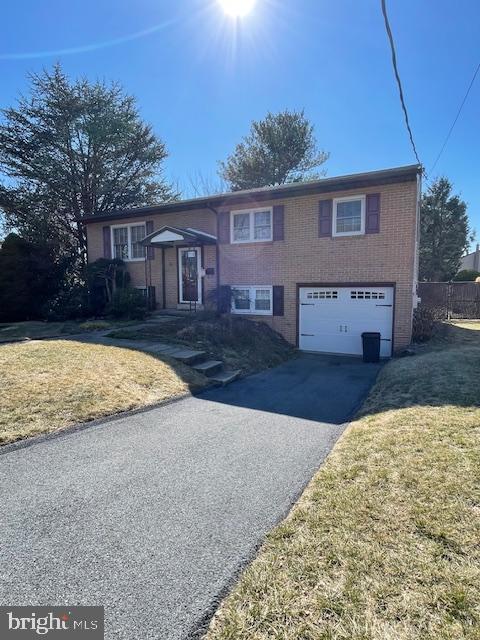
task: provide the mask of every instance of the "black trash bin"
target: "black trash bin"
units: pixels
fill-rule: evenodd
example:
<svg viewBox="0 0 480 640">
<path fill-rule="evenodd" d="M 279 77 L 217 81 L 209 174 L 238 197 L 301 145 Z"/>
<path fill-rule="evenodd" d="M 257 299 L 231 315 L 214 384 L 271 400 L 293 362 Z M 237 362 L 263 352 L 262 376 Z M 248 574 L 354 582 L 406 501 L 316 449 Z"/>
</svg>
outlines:
<svg viewBox="0 0 480 640">
<path fill-rule="evenodd" d="M 363 361 L 367 363 L 374 363 L 379 362 L 380 356 L 380 342 L 381 334 L 378 332 L 362 332 L 363 354 Z"/>
</svg>

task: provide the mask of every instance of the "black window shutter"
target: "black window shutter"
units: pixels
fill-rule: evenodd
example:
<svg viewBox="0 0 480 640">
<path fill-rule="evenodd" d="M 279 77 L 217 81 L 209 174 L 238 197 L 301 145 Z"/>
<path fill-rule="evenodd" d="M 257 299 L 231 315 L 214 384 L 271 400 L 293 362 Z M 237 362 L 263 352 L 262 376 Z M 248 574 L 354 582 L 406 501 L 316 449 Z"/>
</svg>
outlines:
<svg viewBox="0 0 480 640">
<path fill-rule="evenodd" d="M 111 233 L 110 226 L 104 226 L 102 232 L 103 230 L 103 257 L 107 259 L 111 259 L 112 257 L 111 237 Z"/>
<path fill-rule="evenodd" d="M 318 233 L 319 237 L 328 237 L 332 236 L 332 219 L 333 203 L 332 199 L 327 199 L 319 202 L 319 210 L 318 229 Z"/>
<path fill-rule="evenodd" d="M 284 286 L 273 286 L 273 316 L 284 316 Z"/>
<path fill-rule="evenodd" d="M 273 241 L 284 241 L 284 205 L 277 205 L 273 207 Z"/>
<path fill-rule="evenodd" d="M 226 244 L 230 243 L 230 211 L 223 211 L 218 214 L 218 222 L 217 220 L 218 228 L 218 243 L 222 244 Z"/>
<path fill-rule="evenodd" d="M 154 247 L 148 245 L 146 249 L 147 253 L 147 259 L 152 260 L 154 259 L 155 255 L 154 251 Z M 154 225 L 153 221 L 147 221 L 146 224 L 146 234 L 147 236 L 152 233 L 154 229 Z"/>
<path fill-rule="evenodd" d="M 365 233 L 380 233 L 380 193 L 377 194 L 368 194 L 366 198 L 366 210 Z"/>
</svg>

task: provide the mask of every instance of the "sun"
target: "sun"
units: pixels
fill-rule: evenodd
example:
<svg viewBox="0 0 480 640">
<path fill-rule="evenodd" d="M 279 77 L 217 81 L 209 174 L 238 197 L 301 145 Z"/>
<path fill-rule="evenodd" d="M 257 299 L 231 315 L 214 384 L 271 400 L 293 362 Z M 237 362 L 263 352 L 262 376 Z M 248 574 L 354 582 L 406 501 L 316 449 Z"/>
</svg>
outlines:
<svg viewBox="0 0 480 640">
<path fill-rule="evenodd" d="M 241 17 L 247 15 L 253 8 L 256 0 L 219 0 L 219 2 L 226 13 L 233 17 Z"/>
</svg>

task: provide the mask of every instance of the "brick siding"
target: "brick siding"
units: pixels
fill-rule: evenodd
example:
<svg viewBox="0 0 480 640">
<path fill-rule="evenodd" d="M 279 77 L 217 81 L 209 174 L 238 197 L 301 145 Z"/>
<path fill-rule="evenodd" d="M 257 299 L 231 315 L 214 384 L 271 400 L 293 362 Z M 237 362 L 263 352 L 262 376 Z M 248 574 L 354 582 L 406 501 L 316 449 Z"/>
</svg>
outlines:
<svg viewBox="0 0 480 640">
<path fill-rule="evenodd" d="M 284 316 L 258 316 L 259 320 L 266 322 L 294 344 L 297 336 L 297 284 L 302 283 L 396 283 L 394 334 L 395 351 L 406 347 L 410 341 L 415 278 L 417 184 L 414 180 L 399 183 L 311 196 L 303 196 L 251 205 L 265 207 L 284 204 L 285 239 L 281 241 L 256 243 L 218 245 L 221 284 L 236 285 L 284 285 Z M 318 237 L 319 200 L 367 193 L 381 193 L 380 233 L 343 237 Z M 216 215 L 208 209 L 186 212 L 149 215 L 144 220 L 153 220 L 155 230 L 167 225 L 195 228 L 216 235 Z M 165 250 L 166 275 L 166 308 L 175 308 L 178 303 L 178 274 L 177 251 L 174 247 Z M 103 255 L 102 228 L 106 223 L 92 223 L 87 226 L 89 259 L 93 261 Z M 203 267 L 214 267 L 215 275 L 204 277 L 204 298 L 217 284 L 215 246 L 204 246 Z M 146 264 L 151 271 L 151 284 L 155 286 L 157 303 L 162 304 L 161 250 L 155 249 L 155 259 Z M 145 286 L 145 262 L 134 262 L 128 264 L 133 286 Z M 121 223 L 138 223 L 144 219 L 122 219 Z M 246 209 L 245 205 L 231 206 L 229 210 Z"/>
</svg>

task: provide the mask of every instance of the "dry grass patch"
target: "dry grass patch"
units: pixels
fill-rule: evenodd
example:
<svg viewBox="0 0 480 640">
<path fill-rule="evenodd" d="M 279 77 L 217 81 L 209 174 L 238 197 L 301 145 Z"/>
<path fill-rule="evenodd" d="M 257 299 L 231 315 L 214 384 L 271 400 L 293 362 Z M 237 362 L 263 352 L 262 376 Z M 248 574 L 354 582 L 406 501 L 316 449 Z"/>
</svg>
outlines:
<svg viewBox="0 0 480 640">
<path fill-rule="evenodd" d="M 205 378 L 189 368 L 178 363 L 132 350 L 108 346 L 85 344 L 68 340 L 53 340 L 45 342 L 33 342 L 0 346 L 0 375 L 2 382 L 2 395 L 0 405 L 0 443 L 5 443 L 36 434 L 53 431 L 78 422 L 90 420 L 118 412 L 151 404 L 181 395 L 205 385 Z"/>
<path fill-rule="evenodd" d="M 467 328 L 463 325 L 446 327 L 439 341 L 412 357 L 391 362 L 384 368 L 358 419 L 349 427 L 288 518 L 269 535 L 256 560 L 247 569 L 234 590 L 217 613 L 206 636 L 208 640 L 321 640 L 478 640 L 480 636 L 480 391 L 480 324 Z"/>
</svg>

